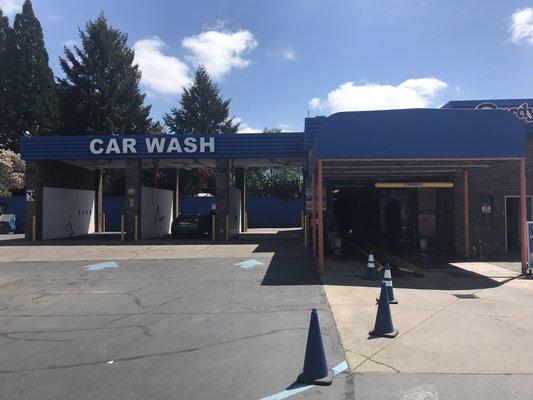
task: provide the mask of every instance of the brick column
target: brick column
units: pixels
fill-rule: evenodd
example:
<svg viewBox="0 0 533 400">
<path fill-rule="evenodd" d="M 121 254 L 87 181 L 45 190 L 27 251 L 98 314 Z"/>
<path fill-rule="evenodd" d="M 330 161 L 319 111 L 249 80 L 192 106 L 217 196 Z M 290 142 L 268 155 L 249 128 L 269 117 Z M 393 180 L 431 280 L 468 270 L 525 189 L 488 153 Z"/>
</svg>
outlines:
<svg viewBox="0 0 533 400">
<path fill-rule="evenodd" d="M 42 162 L 38 161 L 27 161 L 26 164 L 25 176 L 26 196 L 26 209 L 25 232 L 25 238 L 28 240 L 33 240 L 33 219 L 35 216 L 36 224 L 36 240 L 42 240 L 42 221 L 43 199 L 43 183 Z"/>
<path fill-rule="evenodd" d="M 95 172 L 95 216 L 95 220 L 96 232 L 103 232 L 103 169 L 96 169 Z"/>
<path fill-rule="evenodd" d="M 142 176 L 141 159 L 126 159 L 125 190 L 125 239 L 131 241 L 135 239 L 135 215 L 137 215 L 138 239 L 141 239 L 141 178 Z"/>
<path fill-rule="evenodd" d="M 229 213 L 229 159 L 226 158 L 222 159 L 216 159 L 216 171 L 215 175 L 216 185 L 216 215 L 215 219 L 216 229 L 216 239 L 221 241 L 226 239 L 226 228 L 227 230 L 226 221 L 227 221 L 226 217 Z"/>
<path fill-rule="evenodd" d="M 175 175 L 174 196 L 174 220 L 179 214 L 179 188 L 180 172 L 178 168 L 176 168 L 175 171 Z"/>
<path fill-rule="evenodd" d="M 245 168 L 236 168 L 235 171 L 235 187 L 241 191 L 241 231 L 244 232 L 245 230 L 245 225 L 244 225 L 246 209 L 246 172 Z"/>
</svg>

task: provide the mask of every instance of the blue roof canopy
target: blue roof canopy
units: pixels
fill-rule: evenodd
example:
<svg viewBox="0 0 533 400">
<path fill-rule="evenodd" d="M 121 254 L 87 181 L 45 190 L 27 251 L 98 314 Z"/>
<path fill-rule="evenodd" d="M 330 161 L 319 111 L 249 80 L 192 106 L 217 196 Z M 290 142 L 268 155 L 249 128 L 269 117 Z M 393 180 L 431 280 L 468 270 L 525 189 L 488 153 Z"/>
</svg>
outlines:
<svg viewBox="0 0 533 400">
<path fill-rule="evenodd" d="M 502 110 L 427 109 L 406 109 L 402 110 L 368 111 L 358 112 L 340 112 L 327 117 L 320 129 L 316 143 L 311 155 L 312 159 L 438 159 L 474 159 L 478 158 L 495 159 L 521 158 L 526 156 L 525 147 L 526 139 L 524 125 L 512 114 Z"/>
</svg>

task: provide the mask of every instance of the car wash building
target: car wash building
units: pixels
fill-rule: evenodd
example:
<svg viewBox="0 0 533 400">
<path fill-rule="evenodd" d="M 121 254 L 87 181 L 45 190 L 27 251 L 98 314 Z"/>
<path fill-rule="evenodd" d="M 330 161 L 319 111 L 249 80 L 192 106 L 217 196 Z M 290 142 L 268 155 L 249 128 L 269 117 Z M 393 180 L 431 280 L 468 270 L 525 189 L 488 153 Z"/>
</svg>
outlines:
<svg viewBox="0 0 533 400">
<path fill-rule="evenodd" d="M 518 253 L 525 269 L 527 258 L 526 221 L 530 219 L 533 206 L 526 187 L 533 188 L 528 160 L 533 156 L 533 100 L 502 100 L 498 101 L 453 101 L 438 109 L 422 109 L 348 112 L 306 119 L 304 132 L 259 134 L 88 136 L 54 136 L 22 138 L 22 158 L 27 161 L 26 182 L 27 193 L 26 238 L 37 240 L 81 235 L 103 231 L 102 198 L 102 169 L 119 169 L 125 174 L 123 230 L 125 241 L 168 235 L 171 221 L 179 212 L 179 171 L 193 168 L 215 168 L 216 200 L 214 232 L 217 240 L 226 240 L 244 230 L 246 168 L 301 164 L 306 184 L 304 208 L 311 221 L 312 245 L 319 270 L 324 271 L 325 258 L 337 235 L 341 235 L 356 245 L 379 245 L 394 251 L 422 250 L 453 253 L 460 257 L 476 257 L 488 252 L 492 254 Z M 172 171 L 173 189 L 160 189 L 141 186 L 142 171 L 155 167 Z"/>
</svg>

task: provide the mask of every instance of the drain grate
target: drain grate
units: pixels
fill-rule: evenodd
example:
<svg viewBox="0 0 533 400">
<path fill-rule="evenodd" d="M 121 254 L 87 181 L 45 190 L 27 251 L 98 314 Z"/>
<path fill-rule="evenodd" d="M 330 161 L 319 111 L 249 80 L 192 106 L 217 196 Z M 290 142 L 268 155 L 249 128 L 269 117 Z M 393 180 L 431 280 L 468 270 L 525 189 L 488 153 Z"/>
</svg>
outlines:
<svg viewBox="0 0 533 400">
<path fill-rule="evenodd" d="M 474 294 L 454 294 L 452 295 L 460 299 L 479 299 L 479 297 Z"/>
</svg>

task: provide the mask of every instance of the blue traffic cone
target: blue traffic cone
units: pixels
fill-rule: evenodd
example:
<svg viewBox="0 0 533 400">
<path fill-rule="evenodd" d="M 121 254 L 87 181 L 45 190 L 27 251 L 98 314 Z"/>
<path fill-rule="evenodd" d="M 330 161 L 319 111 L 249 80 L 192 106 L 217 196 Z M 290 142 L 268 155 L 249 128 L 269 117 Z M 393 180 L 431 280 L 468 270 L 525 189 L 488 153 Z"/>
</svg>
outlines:
<svg viewBox="0 0 533 400">
<path fill-rule="evenodd" d="M 375 265 L 374 257 L 372 252 L 370 252 L 367 264 L 366 270 L 365 279 L 370 280 L 377 280 L 378 278 L 376 270 Z"/>
<path fill-rule="evenodd" d="M 306 352 L 304 362 L 303 372 L 298 376 L 297 381 L 303 383 L 319 385 L 331 385 L 333 377 L 328 368 L 323 345 L 319 322 L 316 309 L 312 309 L 308 335 L 307 340 Z"/>
<path fill-rule="evenodd" d="M 398 302 L 395 298 L 393 288 L 392 278 L 391 273 L 391 269 L 389 263 L 385 264 L 383 281 L 386 285 L 389 304 L 398 304 Z M 376 301 L 379 302 L 379 298 L 377 298 Z"/>
<path fill-rule="evenodd" d="M 387 287 L 385 281 L 383 281 L 381 286 L 381 290 L 379 300 L 378 309 L 376 317 L 375 326 L 373 331 L 369 332 L 369 336 L 382 337 L 393 338 L 398 335 L 399 331 L 395 329 L 393 325 L 389 302 L 387 291 Z"/>
</svg>

